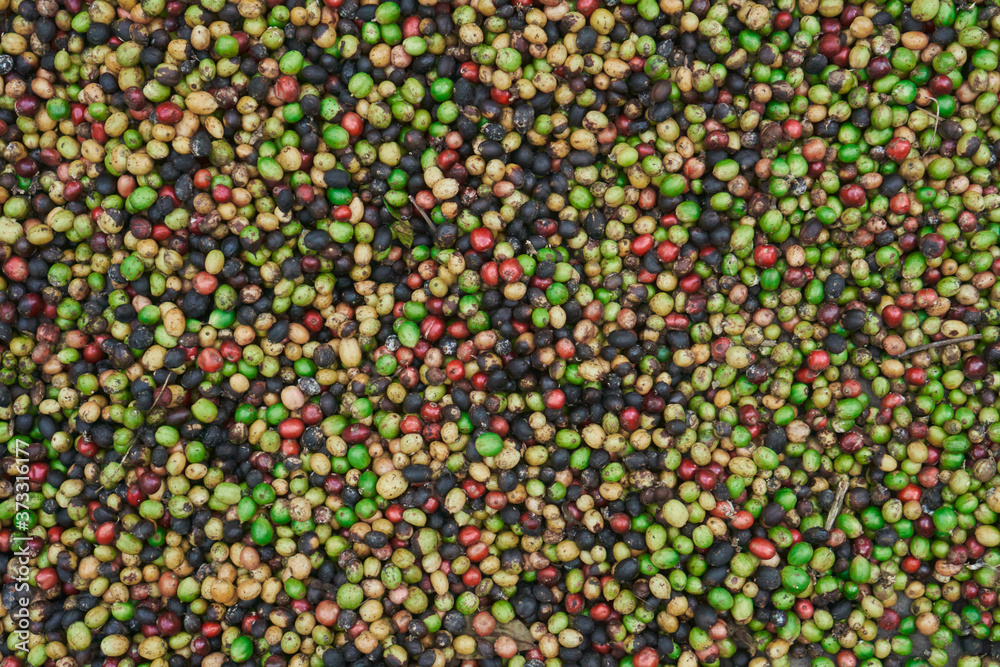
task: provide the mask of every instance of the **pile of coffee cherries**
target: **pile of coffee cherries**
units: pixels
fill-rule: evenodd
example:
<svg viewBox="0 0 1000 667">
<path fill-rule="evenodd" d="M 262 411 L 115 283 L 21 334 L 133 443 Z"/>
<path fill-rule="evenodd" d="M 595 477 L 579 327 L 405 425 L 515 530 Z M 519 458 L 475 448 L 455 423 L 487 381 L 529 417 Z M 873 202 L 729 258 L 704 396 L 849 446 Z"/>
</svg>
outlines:
<svg viewBox="0 0 1000 667">
<path fill-rule="evenodd" d="M 789 667 L 995 667 L 1000 664 L 1000 70 L 1000 6 L 983 0 L 0 0 L 0 667 Z"/>
</svg>

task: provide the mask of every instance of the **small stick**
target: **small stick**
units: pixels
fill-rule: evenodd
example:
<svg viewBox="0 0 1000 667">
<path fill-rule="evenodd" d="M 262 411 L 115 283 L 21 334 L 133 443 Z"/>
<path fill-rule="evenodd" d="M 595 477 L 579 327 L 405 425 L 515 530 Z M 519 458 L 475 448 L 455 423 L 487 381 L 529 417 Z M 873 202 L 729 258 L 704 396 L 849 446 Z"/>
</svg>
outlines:
<svg viewBox="0 0 1000 667">
<path fill-rule="evenodd" d="M 942 119 L 938 113 L 932 113 L 924 109 L 923 111 L 934 118 L 935 118 L 934 130 L 934 134 L 937 134 L 939 124 Z M 940 111 L 940 104 L 937 98 L 932 97 L 931 99 L 935 104 L 938 111 Z M 926 150 L 922 155 L 926 154 Z"/>
<path fill-rule="evenodd" d="M 950 344 L 959 344 L 965 342 L 978 340 L 982 337 L 980 333 L 934 342 L 927 344 L 914 347 L 907 350 L 896 356 L 903 357 L 929 349 L 946 346 Z"/>
<path fill-rule="evenodd" d="M 163 386 L 160 389 L 150 409 L 145 412 L 143 416 L 149 413 L 152 409 L 156 407 L 165 390 L 166 390 L 174 374 L 173 370 L 168 370 L 168 374 Z M 138 432 L 134 433 L 127 449 L 121 460 L 120 466 L 123 466 L 126 459 L 138 438 Z M 101 481 L 102 485 L 105 484 L 105 479 L 104 475 L 107 471 L 107 467 L 101 477 Z"/>
<path fill-rule="evenodd" d="M 841 478 L 838 484 L 838 487 L 834 503 L 831 507 L 826 520 L 825 528 L 827 531 L 831 530 L 840 511 L 848 488 L 848 484 L 846 480 Z"/>
<path fill-rule="evenodd" d="M 409 195 L 409 200 L 412 204 L 414 208 L 420 215 L 430 228 L 433 232 L 437 230 L 436 226 L 429 217 L 424 211 L 416 202 L 413 196 Z"/>
<path fill-rule="evenodd" d="M 168 387 L 169 383 L 172 379 L 174 373 L 172 370 L 168 370 L 168 373 L 164 384 L 159 391 L 150 410 L 157 405 L 164 392 Z"/>
</svg>

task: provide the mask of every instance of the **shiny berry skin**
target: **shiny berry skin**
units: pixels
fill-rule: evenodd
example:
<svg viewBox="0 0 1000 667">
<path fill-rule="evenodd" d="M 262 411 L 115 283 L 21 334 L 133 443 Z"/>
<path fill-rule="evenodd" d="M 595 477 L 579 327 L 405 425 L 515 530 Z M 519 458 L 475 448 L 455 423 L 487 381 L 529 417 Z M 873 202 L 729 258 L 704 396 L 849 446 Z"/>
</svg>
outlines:
<svg viewBox="0 0 1000 667">
<path fill-rule="evenodd" d="M 844 206 L 856 208 L 861 206 L 864 202 L 866 197 L 864 189 L 860 186 L 855 184 L 848 184 L 841 189 L 839 196 L 841 202 Z"/>
<path fill-rule="evenodd" d="M 778 251 L 776 247 L 771 245 L 765 245 L 754 248 L 754 263 L 761 268 L 771 268 L 776 264 L 778 257 Z"/>
<path fill-rule="evenodd" d="M 905 139 L 899 138 L 893 138 L 886 147 L 885 152 L 888 157 L 895 162 L 899 163 L 906 159 L 910 153 L 911 147 L 910 142 Z"/>
<path fill-rule="evenodd" d="M 487 228 L 480 227 L 472 231 L 469 238 L 473 249 L 477 252 L 483 252 L 492 248 L 494 242 L 494 238 L 491 232 Z"/>
</svg>

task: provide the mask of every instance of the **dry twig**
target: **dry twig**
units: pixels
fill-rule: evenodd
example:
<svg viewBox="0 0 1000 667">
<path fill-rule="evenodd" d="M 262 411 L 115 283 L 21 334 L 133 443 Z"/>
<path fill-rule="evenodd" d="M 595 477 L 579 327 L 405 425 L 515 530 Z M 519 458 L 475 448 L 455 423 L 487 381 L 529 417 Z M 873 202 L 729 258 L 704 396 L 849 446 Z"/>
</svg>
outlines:
<svg viewBox="0 0 1000 667">
<path fill-rule="evenodd" d="M 897 356 L 903 357 L 930 349 L 949 345 L 978 340 L 981 338 L 981 334 L 978 333 L 946 340 L 938 341 L 908 349 Z"/>
<path fill-rule="evenodd" d="M 939 124 L 942 119 L 939 113 L 933 113 L 925 109 L 922 109 L 923 112 L 935 119 L 934 130 L 934 134 L 937 134 Z M 940 104 L 937 98 L 930 98 L 935 104 L 939 112 L 940 110 Z M 928 151 L 924 151 L 921 155 L 926 155 Z"/>
<path fill-rule="evenodd" d="M 420 215 L 427 224 L 432 231 L 436 231 L 437 227 L 426 213 L 416 202 L 413 196 L 409 195 L 409 200 L 415 209 Z"/>
<path fill-rule="evenodd" d="M 108 483 L 117 472 L 124 467 L 124 463 L 131 452 L 138 438 L 138 432 L 134 432 L 127 449 L 121 460 L 113 470 L 110 465 L 106 465 L 101 474 L 100 479 L 102 486 L 107 487 Z M 174 371 L 169 371 L 163 385 L 157 394 L 150 409 L 143 414 L 143 418 L 156 407 L 159 402 L 161 397 L 168 387 L 174 375 Z"/>
</svg>

